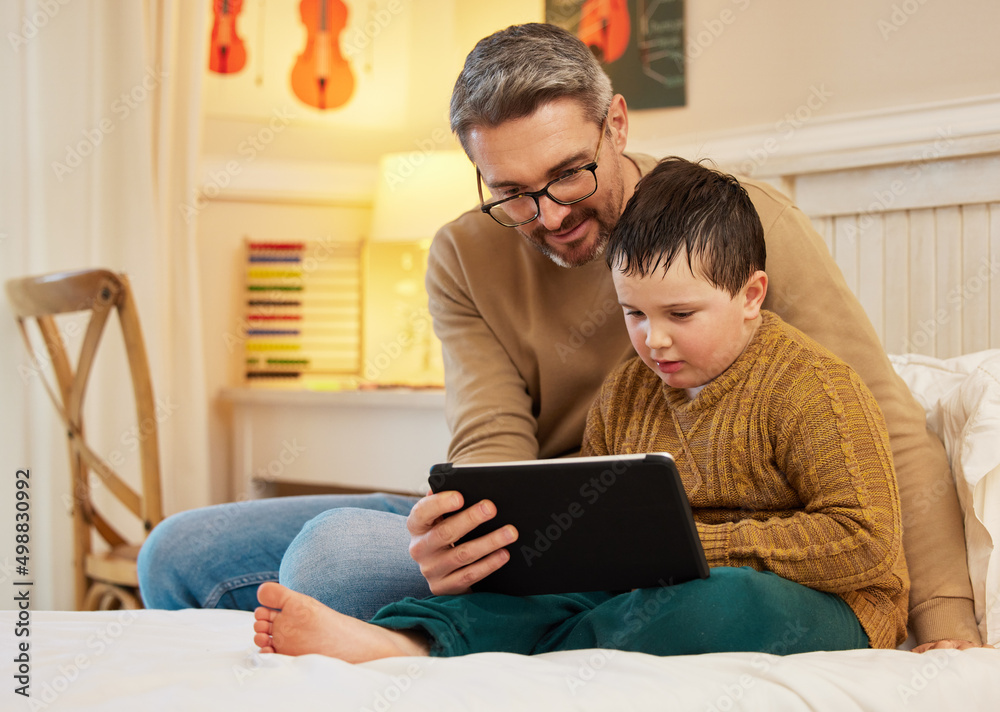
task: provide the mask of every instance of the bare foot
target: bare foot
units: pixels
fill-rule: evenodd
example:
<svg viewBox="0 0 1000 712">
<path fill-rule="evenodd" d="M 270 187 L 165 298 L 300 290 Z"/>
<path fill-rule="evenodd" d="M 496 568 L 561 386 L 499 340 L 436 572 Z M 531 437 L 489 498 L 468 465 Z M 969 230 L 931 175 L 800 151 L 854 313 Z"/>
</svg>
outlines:
<svg viewBox="0 0 1000 712">
<path fill-rule="evenodd" d="M 254 641 L 262 653 L 278 653 L 288 655 L 321 654 L 354 663 L 395 656 L 428 656 L 427 640 L 420 633 L 387 629 L 341 614 L 310 597 L 273 582 L 266 582 L 258 588 L 258 599 L 262 606 L 255 609 Z"/>
</svg>

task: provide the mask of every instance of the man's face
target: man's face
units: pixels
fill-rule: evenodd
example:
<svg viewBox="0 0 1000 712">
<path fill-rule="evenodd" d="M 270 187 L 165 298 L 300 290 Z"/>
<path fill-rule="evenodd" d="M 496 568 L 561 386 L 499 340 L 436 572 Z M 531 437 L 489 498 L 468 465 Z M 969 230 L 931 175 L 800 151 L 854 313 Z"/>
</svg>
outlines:
<svg viewBox="0 0 1000 712">
<path fill-rule="evenodd" d="M 558 99 L 541 107 L 529 116 L 509 121 L 495 128 L 474 127 L 468 134 L 468 143 L 471 156 L 479 169 L 490 196 L 484 199 L 489 202 L 527 191 L 539 190 L 552 180 L 592 161 L 600 139 L 600 128 L 586 119 L 579 102 L 569 99 Z M 598 190 L 587 199 L 572 205 L 561 205 L 544 196 L 539 198 L 539 215 L 532 221 L 516 228 L 532 245 L 562 267 L 582 266 L 602 255 L 611 231 L 624 207 L 625 191 L 620 152 L 617 143 L 606 138 L 597 159 Z"/>
</svg>

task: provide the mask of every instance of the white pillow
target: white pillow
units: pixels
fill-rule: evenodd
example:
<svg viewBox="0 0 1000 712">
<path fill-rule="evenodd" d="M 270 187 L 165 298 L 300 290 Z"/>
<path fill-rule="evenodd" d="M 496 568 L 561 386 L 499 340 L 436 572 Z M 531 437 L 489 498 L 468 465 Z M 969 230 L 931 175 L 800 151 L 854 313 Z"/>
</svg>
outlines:
<svg viewBox="0 0 1000 712">
<path fill-rule="evenodd" d="M 1000 645 L 1000 546 L 994 546 L 994 542 L 1000 542 L 1000 350 L 989 350 L 945 360 L 918 355 L 890 356 L 893 366 L 910 388 L 927 413 L 928 424 L 941 438 L 947 450 L 964 519 L 969 568 L 975 601 L 975 612 L 983 640 L 993 645 Z"/>
</svg>

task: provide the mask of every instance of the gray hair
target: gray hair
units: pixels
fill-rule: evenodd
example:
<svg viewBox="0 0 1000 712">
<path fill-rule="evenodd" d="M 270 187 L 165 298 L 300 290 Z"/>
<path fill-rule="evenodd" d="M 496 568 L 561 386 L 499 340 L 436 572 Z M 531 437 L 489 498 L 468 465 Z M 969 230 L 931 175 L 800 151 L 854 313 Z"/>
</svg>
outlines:
<svg viewBox="0 0 1000 712">
<path fill-rule="evenodd" d="M 584 43 L 568 31 L 553 25 L 537 23 L 510 26 L 479 41 L 467 58 L 453 90 L 450 112 L 452 130 L 468 154 L 467 136 L 470 129 L 479 126 L 492 128 L 511 120 L 531 115 L 542 105 L 559 98 L 571 98 L 580 102 L 588 119 L 599 126 L 606 115 L 613 96 L 611 82 L 599 63 Z"/>
</svg>

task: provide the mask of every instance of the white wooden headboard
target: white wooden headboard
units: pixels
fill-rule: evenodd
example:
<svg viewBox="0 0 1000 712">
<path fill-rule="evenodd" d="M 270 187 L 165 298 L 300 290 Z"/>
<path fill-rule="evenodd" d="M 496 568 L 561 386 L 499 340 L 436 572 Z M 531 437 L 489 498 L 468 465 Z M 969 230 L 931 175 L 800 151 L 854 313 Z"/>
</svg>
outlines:
<svg viewBox="0 0 1000 712">
<path fill-rule="evenodd" d="M 890 353 L 918 353 L 944 358 L 1000 346 L 1000 94 L 969 100 L 824 120 L 805 120 L 794 126 L 786 122 L 738 134 L 630 141 L 630 148 L 655 155 L 680 155 L 691 158 L 711 158 L 723 169 L 765 180 L 785 191 L 813 221 Z"/>
</svg>

